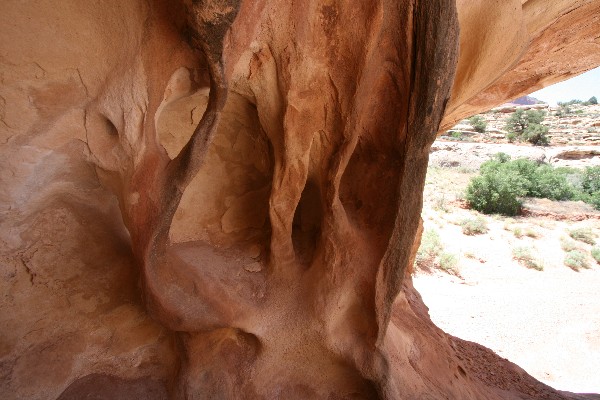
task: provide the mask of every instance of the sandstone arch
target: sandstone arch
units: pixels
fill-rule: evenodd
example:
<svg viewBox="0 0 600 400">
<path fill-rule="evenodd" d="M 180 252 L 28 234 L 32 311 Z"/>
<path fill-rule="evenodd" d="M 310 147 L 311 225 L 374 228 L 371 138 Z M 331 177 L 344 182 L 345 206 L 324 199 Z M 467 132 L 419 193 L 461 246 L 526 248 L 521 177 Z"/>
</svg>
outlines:
<svg viewBox="0 0 600 400">
<path fill-rule="evenodd" d="M 600 1 L 451 1 L 315 1 L 297 2 L 216 0 L 169 2 L 164 0 L 95 3 L 6 1 L 0 14 L 0 127 L 2 159 L 1 211 L 2 285 L 0 352 L 0 391 L 4 398 L 65 399 L 101 394 L 107 398 L 508 398 L 582 398 L 550 389 L 481 347 L 449 337 L 433 325 L 408 273 L 419 236 L 419 217 L 428 150 L 437 133 L 463 117 L 600 64 Z"/>
</svg>

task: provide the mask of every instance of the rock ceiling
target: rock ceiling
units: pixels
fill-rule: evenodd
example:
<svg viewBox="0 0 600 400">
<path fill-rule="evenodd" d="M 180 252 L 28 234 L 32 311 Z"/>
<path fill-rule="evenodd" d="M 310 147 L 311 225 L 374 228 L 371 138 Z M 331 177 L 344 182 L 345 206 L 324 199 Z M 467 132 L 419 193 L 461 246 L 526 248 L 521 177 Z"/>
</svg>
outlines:
<svg viewBox="0 0 600 400">
<path fill-rule="evenodd" d="M 165 398 L 400 399 L 550 399 L 583 398 L 547 387 L 483 347 L 448 336 L 432 324 L 419 294 L 411 287 L 410 268 L 420 235 L 420 209 L 429 148 L 436 135 L 462 118 L 600 65 L 600 0 L 565 0 L 303 1 L 238 0 L 6 1 L 0 7 L 0 258 L 0 394 L 3 399 L 161 399 Z"/>
</svg>

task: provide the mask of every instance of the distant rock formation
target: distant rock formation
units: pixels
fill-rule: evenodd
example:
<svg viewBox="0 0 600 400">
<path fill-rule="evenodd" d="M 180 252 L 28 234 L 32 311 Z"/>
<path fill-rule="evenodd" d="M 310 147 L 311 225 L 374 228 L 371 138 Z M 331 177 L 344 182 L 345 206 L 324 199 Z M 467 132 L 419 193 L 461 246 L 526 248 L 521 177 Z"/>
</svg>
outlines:
<svg viewBox="0 0 600 400">
<path fill-rule="evenodd" d="M 562 167 L 582 168 L 592 166 L 600 166 L 600 146 L 558 146 L 554 147 L 520 146 L 509 144 L 501 144 L 436 141 L 431 148 L 429 163 L 433 166 L 446 167 L 460 167 L 472 170 L 478 170 L 482 163 L 489 160 L 499 152 L 506 153 L 514 159 L 525 158 L 538 162 L 543 162 Z"/>
<path fill-rule="evenodd" d="M 529 96 L 523 96 L 513 100 L 510 102 L 511 104 L 522 105 L 533 105 L 542 103 L 546 104 L 545 103 L 533 97 Z"/>
<path fill-rule="evenodd" d="M 514 365 L 482 347 L 452 338 L 433 325 L 418 293 L 412 288 L 410 272 L 421 233 L 420 213 L 429 149 L 437 134 L 467 116 L 600 65 L 598 34 L 600 1 L 456 0 L 357 1 L 121 0 L 4 1 L 0 15 L 0 163 L 0 283 L 0 396 L 4 399 L 369 399 L 576 399 L 539 383 Z"/>
</svg>

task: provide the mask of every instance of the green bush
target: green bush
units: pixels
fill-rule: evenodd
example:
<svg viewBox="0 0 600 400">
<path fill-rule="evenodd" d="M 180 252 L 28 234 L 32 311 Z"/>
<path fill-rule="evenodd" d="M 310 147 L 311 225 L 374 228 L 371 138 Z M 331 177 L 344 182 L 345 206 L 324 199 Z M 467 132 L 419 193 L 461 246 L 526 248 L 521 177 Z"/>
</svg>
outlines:
<svg viewBox="0 0 600 400">
<path fill-rule="evenodd" d="M 468 119 L 469 122 L 473 129 L 477 132 L 483 133 L 485 132 L 487 127 L 487 123 L 484 118 L 478 115 L 475 115 Z"/>
<path fill-rule="evenodd" d="M 600 210 L 600 191 L 590 195 L 591 194 L 583 193 L 585 192 L 580 192 L 576 194 L 576 199 L 590 204 L 596 208 L 596 209 Z"/>
<path fill-rule="evenodd" d="M 592 205 L 597 209 L 600 210 L 600 167 L 587 167 L 577 176 L 578 180 L 578 190 L 575 195 L 576 199 L 583 201 Z"/>
<path fill-rule="evenodd" d="M 463 134 L 462 131 L 451 131 L 451 137 L 455 139 L 462 139 Z"/>
<path fill-rule="evenodd" d="M 487 222 L 481 217 L 479 216 L 475 218 L 467 218 L 461 221 L 460 224 L 463 234 L 468 235 L 474 235 L 483 234 L 488 232 Z"/>
<path fill-rule="evenodd" d="M 600 264 L 600 246 L 596 246 L 591 249 L 591 254 L 595 261 L 599 264 Z"/>
<path fill-rule="evenodd" d="M 505 128 L 509 133 L 507 137 L 511 143 L 515 140 L 526 141 L 535 145 L 539 145 L 546 146 L 549 142 L 549 138 L 546 136 L 548 132 L 548 127 L 541 125 L 546 115 L 545 111 L 537 110 L 527 110 L 517 109 L 508 119 Z"/>
<path fill-rule="evenodd" d="M 585 202 L 592 204 L 596 209 L 600 210 L 600 191 L 588 197 L 587 201 Z"/>
<path fill-rule="evenodd" d="M 547 135 L 549 128 L 543 125 L 539 124 L 530 124 L 525 130 L 521 136 L 522 140 L 530 143 L 537 146 L 547 146 L 550 141 Z"/>
<path fill-rule="evenodd" d="M 524 158 L 519 159 L 506 161 L 501 165 L 497 165 L 508 170 L 514 171 L 527 180 L 527 184 L 528 190 L 531 185 L 531 181 L 535 178 L 538 166 L 538 163 Z"/>
<path fill-rule="evenodd" d="M 585 106 L 592 105 L 597 105 L 598 103 L 597 98 L 594 96 L 591 97 L 586 101 L 581 104 Z"/>
<path fill-rule="evenodd" d="M 574 239 L 591 245 L 595 245 L 595 238 L 598 236 L 589 228 L 580 228 L 574 229 L 569 231 L 569 236 Z"/>
<path fill-rule="evenodd" d="M 592 194 L 600 192 L 600 165 L 595 167 L 586 167 L 581 176 L 581 186 L 583 191 L 588 194 L 592 195 Z"/>
<path fill-rule="evenodd" d="M 528 196 L 542 198 L 547 198 L 553 200 L 565 200 L 574 199 L 575 191 L 573 187 L 568 181 L 566 176 L 547 164 L 538 166 L 529 179 L 530 184 Z"/>
<path fill-rule="evenodd" d="M 512 160 L 505 153 L 499 153 L 490 160 L 483 163 L 480 168 L 480 175 L 471 179 L 466 191 L 466 199 L 473 209 L 487 214 L 496 213 L 507 215 L 516 215 L 520 212 L 521 204 L 520 198 L 527 197 L 547 198 L 553 200 L 582 200 L 600 209 L 600 167 L 589 167 L 582 171 L 570 168 L 555 168 L 549 165 L 525 159 Z"/>
<path fill-rule="evenodd" d="M 540 271 L 544 270 L 543 269 L 543 264 L 532 255 L 530 249 L 527 247 L 517 247 L 512 250 L 513 258 L 521 264 L 528 268 L 533 269 Z"/>
<path fill-rule="evenodd" d="M 578 250 L 572 250 L 565 255 L 564 264 L 569 267 L 575 271 L 579 271 L 582 268 L 589 268 L 589 264 L 586 258 L 586 256 L 582 251 Z"/>
<path fill-rule="evenodd" d="M 522 109 L 517 109 L 508 119 L 506 125 L 506 130 L 510 132 L 514 132 L 520 134 L 524 132 L 529 125 L 534 124 L 540 124 L 544 119 L 545 115 L 544 111 L 533 110 L 529 110 L 525 111 Z"/>
<path fill-rule="evenodd" d="M 466 199 L 472 208 L 486 214 L 498 213 L 506 215 L 515 215 L 519 214 L 522 204 L 519 198 L 526 195 L 528 183 L 517 171 L 509 167 L 511 162 L 510 157 L 503 153 L 498 153 L 493 159 L 482 164 L 480 171 L 480 175 L 471 179 L 466 191 Z"/>
<path fill-rule="evenodd" d="M 512 157 L 509 154 L 501 152 L 498 152 L 492 156 L 492 161 L 496 161 L 500 163 L 506 163 L 510 161 L 511 161 Z"/>
<path fill-rule="evenodd" d="M 506 174 L 496 172 L 473 178 L 468 186 L 466 196 L 467 201 L 473 209 L 487 214 L 498 213 L 505 215 L 519 215 L 522 204 L 519 198 L 525 195 L 526 191 L 523 187 L 523 180 L 519 175 L 514 173 Z"/>
</svg>

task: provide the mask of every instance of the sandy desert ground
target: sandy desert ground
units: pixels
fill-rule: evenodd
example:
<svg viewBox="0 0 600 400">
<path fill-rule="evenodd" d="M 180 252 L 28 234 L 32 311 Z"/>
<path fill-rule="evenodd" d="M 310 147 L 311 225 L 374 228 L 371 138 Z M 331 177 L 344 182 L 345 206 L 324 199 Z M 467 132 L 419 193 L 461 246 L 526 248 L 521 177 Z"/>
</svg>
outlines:
<svg viewBox="0 0 600 400">
<path fill-rule="evenodd" d="M 567 237 L 570 229 L 582 227 L 589 228 L 600 237 L 600 218 L 590 218 L 580 221 L 558 220 L 552 217 L 516 217 L 483 216 L 489 228 L 489 233 L 471 236 L 464 235 L 459 225 L 461 220 L 480 214 L 463 208 L 455 200 L 466 186 L 474 172 L 458 168 L 430 168 L 426 190 L 423 217 L 425 230 L 436 230 L 446 252 L 454 255 L 458 261 L 454 275 L 435 269 L 430 272 L 416 270 L 413 283 L 423 297 L 433 321 L 444 330 L 455 336 L 484 345 L 503 357 L 518 364 L 534 377 L 557 389 L 583 393 L 600 393 L 600 266 L 590 257 L 590 268 L 576 272 L 563 264 L 565 252 L 561 248 L 561 237 Z M 529 269 L 512 259 L 514 247 L 528 247 L 544 270 Z M 581 211 L 582 204 L 557 204 L 555 209 Z M 590 245 L 577 242 L 578 246 L 589 252 Z M 542 205 L 551 209 L 552 205 Z"/>
</svg>

